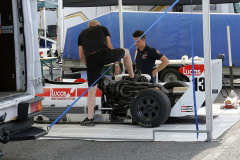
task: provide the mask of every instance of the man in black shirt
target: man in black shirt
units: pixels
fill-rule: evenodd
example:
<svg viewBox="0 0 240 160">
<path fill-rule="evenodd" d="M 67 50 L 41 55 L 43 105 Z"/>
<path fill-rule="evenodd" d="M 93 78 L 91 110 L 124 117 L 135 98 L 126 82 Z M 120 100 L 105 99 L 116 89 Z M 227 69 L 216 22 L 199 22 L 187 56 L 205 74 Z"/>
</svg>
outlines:
<svg viewBox="0 0 240 160">
<path fill-rule="evenodd" d="M 147 74 L 151 76 L 152 77 L 150 82 L 152 82 L 153 84 L 154 78 L 156 75 L 156 73 L 162 70 L 167 66 L 169 62 L 166 56 L 165 56 L 157 50 L 154 48 L 149 47 L 151 46 L 146 45 L 145 40 L 145 36 L 143 31 L 137 30 L 132 34 L 137 48 L 135 55 L 136 70 L 137 69 L 139 69 L 140 70 L 142 74 Z M 154 65 L 156 60 L 161 60 L 162 62 L 158 67 L 153 70 Z"/>
<path fill-rule="evenodd" d="M 93 20 L 88 23 L 88 28 L 82 31 L 79 36 L 78 40 L 79 52 L 80 59 L 86 64 L 87 68 L 88 85 L 90 86 L 100 77 L 100 73 L 104 65 L 115 62 L 115 74 L 120 74 L 120 68 L 118 60 L 123 58 L 124 64 L 129 74 L 129 78 L 134 78 L 134 75 L 132 66 L 132 62 L 129 51 L 128 49 L 123 49 L 119 48 L 117 49 L 113 49 L 110 38 L 110 33 L 106 27 L 100 25 L 99 21 Z M 96 98 L 95 96 L 97 87 L 95 83 L 88 91 L 88 117 L 80 124 L 86 126 L 93 126 L 95 125 L 93 121 L 94 109 Z"/>
</svg>

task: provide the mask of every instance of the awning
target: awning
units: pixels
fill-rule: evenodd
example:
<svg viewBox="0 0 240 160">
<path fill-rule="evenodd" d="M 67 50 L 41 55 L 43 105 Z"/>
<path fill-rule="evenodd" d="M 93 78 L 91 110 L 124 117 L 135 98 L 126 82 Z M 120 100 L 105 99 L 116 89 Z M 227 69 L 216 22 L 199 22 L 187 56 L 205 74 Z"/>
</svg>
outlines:
<svg viewBox="0 0 240 160">
<path fill-rule="evenodd" d="M 58 0 L 38 0 L 37 3 L 38 10 L 40 8 L 44 8 L 44 7 L 48 9 L 49 7 L 49 9 L 58 8 Z"/>
<path fill-rule="evenodd" d="M 118 0 L 63 0 L 63 7 L 85 7 L 102 6 L 113 6 L 118 5 Z M 123 5 L 148 5 L 152 6 L 157 5 L 161 5 L 165 6 L 167 5 L 171 5 L 177 0 L 122 0 Z M 213 4 L 226 3 L 230 3 L 239 2 L 240 0 L 210 0 L 210 3 Z M 178 4 L 184 5 L 188 5 L 191 4 L 191 0 L 180 0 Z M 202 0 L 192 0 L 192 3 L 195 4 L 202 4 Z"/>
</svg>

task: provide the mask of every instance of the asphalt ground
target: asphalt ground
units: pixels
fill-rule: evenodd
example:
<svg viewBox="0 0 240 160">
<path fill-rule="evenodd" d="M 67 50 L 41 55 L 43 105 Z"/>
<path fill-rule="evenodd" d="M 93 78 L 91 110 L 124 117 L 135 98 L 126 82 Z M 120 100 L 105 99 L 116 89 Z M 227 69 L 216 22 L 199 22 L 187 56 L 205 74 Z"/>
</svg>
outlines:
<svg viewBox="0 0 240 160">
<path fill-rule="evenodd" d="M 240 159 L 239 147 L 240 139 L 240 122 L 238 122 L 234 125 L 218 139 L 211 142 L 138 142 L 104 142 L 92 141 L 70 140 L 34 140 L 14 142 L 10 142 L 6 144 L 0 144 L 0 147 L 4 154 L 4 156 L 0 159 L 5 160 L 53 160 L 97 160 L 101 159 L 108 160 L 134 160 L 138 159 L 143 160 L 154 160 L 158 159 L 175 160 L 223 160 L 227 159 L 234 160 Z"/>
</svg>

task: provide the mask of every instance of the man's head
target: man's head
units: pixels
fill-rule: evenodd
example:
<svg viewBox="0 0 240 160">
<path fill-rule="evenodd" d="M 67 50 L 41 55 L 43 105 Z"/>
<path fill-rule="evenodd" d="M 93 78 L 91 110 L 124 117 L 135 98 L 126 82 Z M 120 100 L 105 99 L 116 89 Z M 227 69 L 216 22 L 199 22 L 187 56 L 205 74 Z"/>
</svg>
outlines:
<svg viewBox="0 0 240 160">
<path fill-rule="evenodd" d="M 135 43 L 136 47 L 140 49 L 141 50 L 143 50 L 144 49 L 146 44 L 145 43 L 145 36 L 144 34 L 143 36 L 144 32 L 145 31 L 137 30 L 133 33 L 132 37 L 133 36 Z"/>
<path fill-rule="evenodd" d="M 89 27 L 94 26 L 101 25 L 99 21 L 95 20 L 91 20 L 88 24 L 88 28 L 91 28 Z"/>
</svg>

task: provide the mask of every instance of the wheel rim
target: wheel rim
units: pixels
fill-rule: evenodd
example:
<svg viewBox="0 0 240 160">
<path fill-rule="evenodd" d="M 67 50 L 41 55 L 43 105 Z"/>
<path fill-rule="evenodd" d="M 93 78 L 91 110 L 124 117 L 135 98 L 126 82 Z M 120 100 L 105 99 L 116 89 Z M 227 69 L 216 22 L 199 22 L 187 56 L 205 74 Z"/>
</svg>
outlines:
<svg viewBox="0 0 240 160">
<path fill-rule="evenodd" d="M 173 73 L 170 73 L 166 74 L 166 75 L 164 79 L 165 82 L 177 81 L 178 80 L 177 76 Z"/>
<path fill-rule="evenodd" d="M 159 113 L 160 107 L 156 99 L 155 99 L 151 97 L 144 97 L 140 99 L 139 100 L 137 104 L 137 115 L 142 119 L 146 121 L 151 121 L 155 119 L 158 115 Z"/>
</svg>

